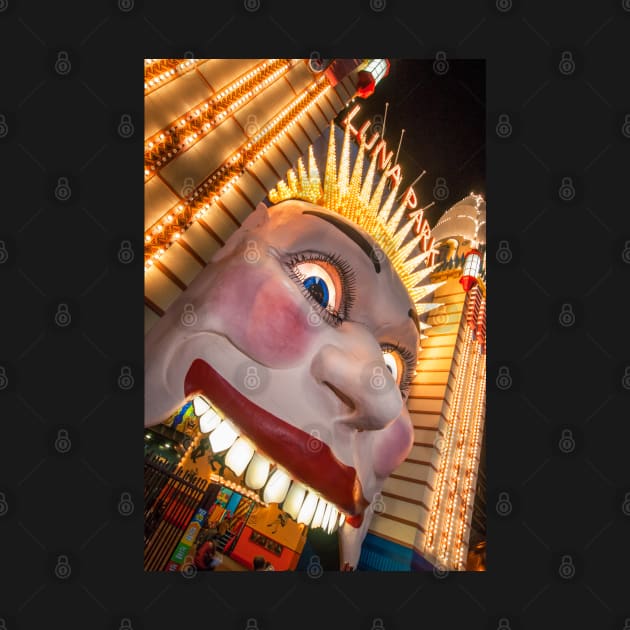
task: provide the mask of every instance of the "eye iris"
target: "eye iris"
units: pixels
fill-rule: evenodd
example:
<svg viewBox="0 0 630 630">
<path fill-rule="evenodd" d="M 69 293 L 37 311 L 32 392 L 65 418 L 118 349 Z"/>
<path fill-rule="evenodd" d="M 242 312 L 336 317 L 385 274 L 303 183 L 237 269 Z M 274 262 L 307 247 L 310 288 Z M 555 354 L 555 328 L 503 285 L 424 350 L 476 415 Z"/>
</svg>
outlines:
<svg viewBox="0 0 630 630">
<path fill-rule="evenodd" d="M 329 291 L 325 281 L 321 278 L 316 276 L 310 276 L 304 280 L 304 286 L 318 303 L 323 307 L 327 307 L 329 302 Z"/>
</svg>

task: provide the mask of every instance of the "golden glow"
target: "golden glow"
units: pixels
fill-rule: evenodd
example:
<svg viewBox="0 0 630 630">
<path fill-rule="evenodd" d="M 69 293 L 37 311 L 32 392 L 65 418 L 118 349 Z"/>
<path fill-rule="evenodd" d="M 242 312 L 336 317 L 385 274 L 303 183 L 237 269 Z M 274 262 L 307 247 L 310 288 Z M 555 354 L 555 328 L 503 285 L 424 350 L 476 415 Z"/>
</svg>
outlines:
<svg viewBox="0 0 630 630">
<path fill-rule="evenodd" d="M 460 518 L 462 511 L 465 517 L 467 505 L 462 508 L 461 503 L 463 498 L 460 480 L 460 475 L 470 433 L 469 426 L 471 421 L 473 396 L 476 388 L 475 382 L 480 354 L 480 346 L 472 340 L 472 335 L 469 342 L 469 347 L 472 353 L 472 366 L 465 362 L 465 392 L 463 408 L 463 416 L 460 420 L 456 449 L 455 466 L 450 468 L 450 491 L 447 511 L 446 526 L 443 531 L 437 556 L 450 566 L 452 561 L 452 539 L 456 525 L 456 502 L 460 501 Z"/>
<path fill-rule="evenodd" d="M 476 344 L 480 365 L 476 379 L 479 383 L 473 413 L 472 429 L 469 435 L 467 468 L 463 478 L 462 505 L 459 526 L 455 545 L 454 558 L 460 570 L 465 570 L 465 555 L 468 550 L 466 531 L 469 526 L 469 511 L 473 510 L 474 496 L 474 487 L 473 478 L 476 482 L 476 473 L 479 463 L 478 459 L 481 446 L 481 440 L 485 403 L 485 356 L 481 355 L 481 347 Z"/>
<path fill-rule="evenodd" d="M 450 460 L 453 454 L 454 446 L 455 427 L 460 409 L 463 390 L 464 372 L 463 367 L 458 370 L 445 431 L 444 440 L 430 514 L 426 537 L 426 549 L 433 552 L 436 544 L 436 537 L 442 510 L 447 516 L 449 507 L 444 508 L 444 501 L 448 483 L 447 476 L 451 468 Z M 464 335 L 462 355 L 459 366 L 466 366 L 468 361 L 472 336 L 472 330 L 466 325 Z"/>
<path fill-rule="evenodd" d="M 467 320 L 476 302 L 478 289 L 474 288 L 466 297 L 466 302 L 463 307 L 461 321 L 465 328 L 458 362 L 460 367 L 457 372 L 440 456 L 431 509 L 429 514 L 425 544 L 427 555 L 450 570 L 465 570 L 471 517 L 475 496 L 475 489 L 485 412 L 485 355 L 481 344 L 473 338 L 473 331 Z"/>
<path fill-rule="evenodd" d="M 183 59 L 145 59 L 144 78 L 144 88 L 145 96 L 155 90 L 182 75 L 194 69 L 197 65 L 206 60 L 202 60 L 191 58 Z"/>
<path fill-rule="evenodd" d="M 291 59 L 268 59 L 258 65 L 209 98 L 199 103 L 183 114 L 179 121 L 175 120 L 167 127 L 150 136 L 145 142 L 145 182 L 150 180 L 159 170 L 167 165 L 178 155 L 188 150 L 215 128 L 228 116 L 244 106 L 262 90 L 288 72 L 296 63 Z"/>
<path fill-rule="evenodd" d="M 145 272 L 151 267 L 150 261 L 157 261 L 172 243 L 173 232 L 187 229 L 192 223 L 201 218 L 210 210 L 210 203 L 219 200 L 221 195 L 230 190 L 246 170 L 254 165 L 277 142 L 286 135 L 289 129 L 315 105 L 329 86 L 326 76 L 322 75 L 312 83 L 297 97 L 268 122 L 256 135 L 224 162 L 222 166 L 209 176 L 193 191 L 190 201 L 178 204 L 175 208 L 171 208 L 162 218 L 145 232 Z M 165 218 L 172 212 L 177 215 L 171 223 Z"/>
</svg>

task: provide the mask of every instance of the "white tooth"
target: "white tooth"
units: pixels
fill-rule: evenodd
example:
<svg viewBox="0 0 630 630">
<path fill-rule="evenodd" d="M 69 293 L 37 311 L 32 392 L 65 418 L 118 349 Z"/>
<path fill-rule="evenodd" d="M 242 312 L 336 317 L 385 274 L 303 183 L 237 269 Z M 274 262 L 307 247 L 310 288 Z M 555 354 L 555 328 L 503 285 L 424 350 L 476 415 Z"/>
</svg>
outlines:
<svg viewBox="0 0 630 630">
<path fill-rule="evenodd" d="M 267 480 L 269 474 L 270 462 L 260 454 L 255 453 L 246 473 L 245 481 L 248 487 L 254 490 L 257 490 L 263 487 Z"/>
<path fill-rule="evenodd" d="M 286 497 L 291 481 L 287 474 L 278 468 L 271 476 L 264 490 L 263 500 L 267 503 L 281 503 Z"/>
<path fill-rule="evenodd" d="M 325 511 L 327 503 L 321 498 L 320 498 L 311 524 L 311 528 L 321 527 L 322 521 Z"/>
<path fill-rule="evenodd" d="M 297 521 L 304 524 L 308 526 L 313 518 L 318 502 L 318 498 L 315 492 L 309 492 L 304 501 L 297 518 Z"/>
<path fill-rule="evenodd" d="M 224 451 L 230 447 L 236 441 L 238 434 L 231 423 L 225 419 L 219 425 L 210 435 L 210 443 L 214 453 L 219 453 Z"/>
<path fill-rule="evenodd" d="M 333 508 L 332 504 L 327 503 L 326 505 L 326 509 L 322 520 L 321 527 L 324 531 L 327 531 L 328 527 L 328 525 L 332 512 L 334 508 Z"/>
<path fill-rule="evenodd" d="M 339 527 L 341 527 L 345 521 L 345 514 L 343 513 L 340 514 L 339 523 Z"/>
<path fill-rule="evenodd" d="M 209 407 L 199 418 L 199 425 L 201 433 L 208 433 L 215 429 L 219 425 L 221 418 L 215 410 Z"/>
<path fill-rule="evenodd" d="M 233 471 L 236 476 L 240 476 L 243 472 L 253 457 L 254 449 L 248 441 L 241 437 L 236 440 L 228 452 L 224 463 Z"/>
<path fill-rule="evenodd" d="M 297 482 L 294 481 L 291 485 L 283 505 L 283 510 L 296 520 L 302 506 L 305 497 L 306 491 L 305 487 Z"/>
<path fill-rule="evenodd" d="M 331 512 L 331 513 L 327 527 L 327 533 L 331 535 L 336 528 L 337 524 L 338 511 L 334 507 Z"/>
<path fill-rule="evenodd" d="M 199 396 L 196 396 L 193 401 L 193 408 L 194 412 L 197 417 L 201 417 L 210 407 L 210 406 L 206 400 Z"/>
</svg>

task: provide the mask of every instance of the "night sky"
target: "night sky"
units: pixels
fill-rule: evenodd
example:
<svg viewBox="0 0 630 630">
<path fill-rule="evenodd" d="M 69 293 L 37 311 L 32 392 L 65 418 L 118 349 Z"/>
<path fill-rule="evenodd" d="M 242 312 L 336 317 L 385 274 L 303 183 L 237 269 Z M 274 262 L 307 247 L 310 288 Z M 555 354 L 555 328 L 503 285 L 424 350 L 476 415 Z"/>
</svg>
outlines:
<svg viewBox="0 0 630 630">
<path fill-rule="evenodd" d="M 485 62 L 481 60 L 448 60 L 449 66 L 447 73 L 440 76 L 434 72 L 432 60 L 392 60 L 389 75 L 378 84 L 373 95 L 366 99 L 357 98 L 348 109 L 359 103 L 362 109 L 352 121 L 356 129 L 366 120 L 385 113 L 385 103 L 389 102 L 385 131 L 388 148 L 396 153 L 401 130 L 405 129 L 398 161 L 403 171 L 402 192 L 424 170 L 428 171 L 414 186 L 422 208 L 435 200 L 434 205 L 425 212 L 431 226 L 454 203 L 471 192 L 485 194 Z M 437 178 L 445 178 L 448 195 L 445 199 L 435 199 L 433 192 Z"/>
</svg>

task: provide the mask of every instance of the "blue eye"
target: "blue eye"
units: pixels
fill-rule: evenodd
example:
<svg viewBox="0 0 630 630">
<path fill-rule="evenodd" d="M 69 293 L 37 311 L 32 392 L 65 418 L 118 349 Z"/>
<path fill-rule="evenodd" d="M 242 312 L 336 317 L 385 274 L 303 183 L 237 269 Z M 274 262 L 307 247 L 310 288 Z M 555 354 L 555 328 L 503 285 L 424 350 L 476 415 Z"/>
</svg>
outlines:
<svg viewBox="0 0 630 630">
<path fill-rule="evenodd" d="M 298 286 L 299 290 L 310 305 L 309 317 L 314 314 L 316 319 L 308 321 L 315 322 L 323 321 L 332 326 L 338 326 L 347 319 L 354 300 L 354 290 L 355 276 L 351 267 L 342 259 L 335 255 L 329 255 L 310 251 L 292 255 L 288 260 L 283 261 L 290 277 Z"/>
<path fill-rule="evenodd" d="M 327 284 L 321 277 L 315 276 L 310 276 L 303 281 L 304 286 L 314 298 L 318 304 L 325 308 L 329 305 L 329 290 Z"/>
<path fill-rule="evenodd" d="M 311 298 L 322 308 L 332 312 L 337 312 L 340 306 L 339 300 L 341 299 L 334 280 L 332 276 L 335 272 L 333 267 L 325 268 L 325 263 L 321 261 L 309 261 L 296 264 L 295 269 L 304 287 L 308 292 Z"/>
</svg>

